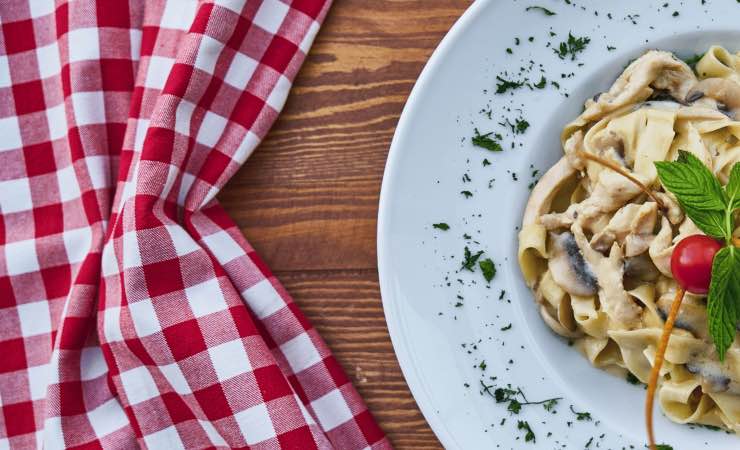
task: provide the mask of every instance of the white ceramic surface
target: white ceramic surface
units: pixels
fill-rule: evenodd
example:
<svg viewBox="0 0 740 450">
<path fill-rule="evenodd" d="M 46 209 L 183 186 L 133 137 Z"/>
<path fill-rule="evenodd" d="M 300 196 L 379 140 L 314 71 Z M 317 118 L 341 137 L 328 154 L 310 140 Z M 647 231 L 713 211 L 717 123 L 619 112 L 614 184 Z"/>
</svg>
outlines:
<svg viewBox="0 0 740 450">
<path fill-rule="evenodd" d="M 561 156 L 558 136 L 564 124 L 580 113 L 584 99 L 608 87 L 626 63 L 650 47 L 671 50 L 684 57 L 703 52 L 710 44 L 719 43 L 734 51 L 740 49 L 740 5 L 735 0 L 677 1 L 630 1 L 583 1 L 585 8 L 560 1 L 476 1 L 441 42 L 417 82 L 403 112 L 392 143 L 382 187 L 378 231 L 378 259 L 384 310 L 396 353 L 408 383 L 421 410 L 443 445 L 450 449 L 504 448 L 598 448 L 603 449 L 644 448 L 643 389 L 596 369 L 542 323 L 516 264 L 516 232 L 527 197 L 532 167 L 544 170 Z M 740 448 L 740 437 L 671 423 L 656 410 L 656 431 L 659 441 L 672 445 L 675 450 Z M 532 125 L 523 135 L 516 136 L 517 148 L 494 154 L 469 144 L 475 126 L 484 132 L 498 129 L 496 121 L 501 112 L 513 119 L 518 113 L 501 110 L 513 104 Z M 562 89 L 518 89 L 513 94 L 493 95 L 496 74 L 515 71 L 530 59 L 544 65 L 544 76 L 561 84 Z M 508 413 L 505 405 L 481 393 L 480 378 L 495 386 L 521 386 L 530 401 L 562 396 L 555 415 L 539 406 L 525 406 L 519 416 Z M 457 273 L 465 244 L 485 251 L 495 262 L 498 271 L 489 289 L 479 273 Z M 590 36 L 591 42 L 575 62 L 560 60 L 546 44 L 562 42 L 570 30 L 577 36 Z M 536 434 L 536 442 L 525 442 L 516 422 L 526 420 Z M 550 17 L 538 11 L 524 11 L 530 5 L 542 5 L 558 14 Z M 590 411 L 593 421 L 577 421 L 570 407 L 577 411 Z M 440 232 L 430 225 L 446 221 L 452 229 Z M 489 105 L 493 112 L 493 121 L 478 112 Z M 479 246 L 463 239 L 463 232 L 471 234 Z M 468 189 L 475 195 L 467 200 L 459 193 Z M 455 308 L 458 294 L 464 297 L 464 306 Z M 467 184 L 460 180 L 465 172 L 473 180 Z M 482 167 L 483 157 L 493 165 Z M 576 75 L 561 79 L 561 73 Z M 536 83 L 540 74 L 530 74 Z M 511 330 L 500 331 L 511 322 Z M 504 288 L 504 300 L 497 299 Z"/>
</svg>

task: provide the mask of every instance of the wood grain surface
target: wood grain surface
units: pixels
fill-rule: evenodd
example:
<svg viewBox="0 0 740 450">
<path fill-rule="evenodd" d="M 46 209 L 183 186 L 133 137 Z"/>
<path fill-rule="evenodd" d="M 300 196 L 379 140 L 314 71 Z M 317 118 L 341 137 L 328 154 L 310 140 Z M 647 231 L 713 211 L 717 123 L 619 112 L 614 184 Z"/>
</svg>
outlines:
<svg viewBox="0 0 740 450">
<path fill-rule="evenodd" d="M 414 82 L 435 47 L 454 22 L 470 4 L 471 0 L 336 0 L 297 79 L 283 113 L 265 141 L 220 195 L 220 200 L 330 346 L 396 448 L 407 449 L 440 448 L 440 444 L 424 420 L 405 383 L 392 348 L 382 310 L 378 284 L 376 253 L 376 225 L 379 190 L 387 152 L 400 113 Z"/>
</svg>

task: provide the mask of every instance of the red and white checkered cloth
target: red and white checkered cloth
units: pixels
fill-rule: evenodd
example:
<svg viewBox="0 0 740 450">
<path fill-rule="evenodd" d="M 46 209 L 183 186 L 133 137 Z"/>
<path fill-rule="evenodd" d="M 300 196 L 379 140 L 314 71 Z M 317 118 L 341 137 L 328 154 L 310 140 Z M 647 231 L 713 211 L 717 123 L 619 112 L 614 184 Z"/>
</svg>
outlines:
<svg viewBox="0 0 740 450">
<path fill-rule="evenodd" d="M 328 349 L 215 200 L 215 196 L 264 137 L 284 103 L 292 81 L 329 7 L 330 0 L 0 0 L 0 374 L 0 448 L 259 448 L 389 448 L 389 444 Z"/>
</svg>

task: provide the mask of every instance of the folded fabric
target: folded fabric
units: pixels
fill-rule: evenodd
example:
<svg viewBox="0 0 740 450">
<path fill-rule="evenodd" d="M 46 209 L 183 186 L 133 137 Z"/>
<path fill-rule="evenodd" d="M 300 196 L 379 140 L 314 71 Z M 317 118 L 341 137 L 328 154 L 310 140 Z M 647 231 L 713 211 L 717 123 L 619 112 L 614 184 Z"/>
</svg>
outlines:
<svg viewBox="0 0 740 450">
<path fill-rule="evenodd" d="M 293 448 L 389 448 L 389 444 L 329 350 L 214 198 L 264 137 L 284 103 L 293 80 L 328 9 L 330 0 L 5 0 L 0 3 L 0 351 L 0 448 Z"/>
</svg>

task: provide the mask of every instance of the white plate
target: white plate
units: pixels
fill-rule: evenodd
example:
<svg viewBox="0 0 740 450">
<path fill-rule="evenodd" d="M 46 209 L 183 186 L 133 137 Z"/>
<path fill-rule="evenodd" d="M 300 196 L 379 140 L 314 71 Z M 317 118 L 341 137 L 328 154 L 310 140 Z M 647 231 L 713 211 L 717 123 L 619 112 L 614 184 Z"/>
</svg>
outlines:
<svg viewBox="0 0 740 450">
<path fill-rule="evenodd" d="M 684 57 L 705 51 L 711 43 L 719 43 L 734 51 L 740 49 L 740 6 L 733 0 L 684 1 L 630 2 L 591 1 L 576 5 L 547 0 L 533 1 L 480 1 L 473 4 L 443 40 L 422 73 L 406 105 L 391 146 L 382 187 L 378 231 L 378 259 L 384 310 L 396 353 L 413 395 L 438 438 L 448 448 L 580 448 L 599 449 L 644 448 L 643 389 L 591 367 L 585 359 L 543 325 L 516 263 L 516 230 L 527 198 L 532 169 L 545 170 L 562 155 L 558 137 L 564 124 L 580 113 L 584 99 L 608 87 L 626 63 L 650 47 L 671 50 Z M 740 439 L 733 435 L 671 423 L 656 410 L 658 440 L 671 445 L 676 450 L 739 448 Z M 519 114 L 512 108 L 520 107 L 531 126 L 523 135 L 516 136 L 517 148 L 494 154 L 469 144 L 475 126 L 483 132 L 497 130 L 501 112 L 513 120 Z M 494 95 L 496 75 L 506 70 L 516 79 L 516 71 L 530 59 L 543 66 L 547 79 L 560 82 L 562 89 L 521 89 L 502 95 Z M 554 414 L 537 405 L 525 406 L 518 416 L 508 412 L 505 405 L 480 392 L 481 377 L 494 386 L 521 386 L 530 401 L 562 396 Z M 496 263 L 498 273 L 488 289 L 480 273 L 457 273 L 465 244 L 485 251 Z M 592 40 L 576 62 L 560 60 L 546 43 L 559 44 L 569 31 Z M 517 423 L 526 419 L 536 436 L 536 442 L 525 442 Z M 529 5 L 543 5 L 558 14 L 548 17 L 540 11 L 524 11 Z M 578 421 L 569 407 L 577 411 L 589 411 L 594 419 Z M 452 228 L 445 232 L 431 227 L 434 222 L 447 222 Z M 493 121 L 479 113 L 490 106 L 493 111 Z M 470 233 L 479 245 L 463 240 L 462 233 Z M 459 192 L 469 190 L 475 195 L 467 200 Z M 464 296 L 462 307 L 454 307 L 458 295 Z M 538 72 L 529 75 L 533 82 L 540 81 Z M 487 158 L 493 165 L 483 168 L 482 159 Z M 503 301 L 498 299 L 501 289 L 507 290 Z M 472 181 L 461 181 L 466 172 Z M 493 177 L 493 190 L 486 186 Z M 500 331 L 511 322 L 511 330 Z"/>
</svg>

